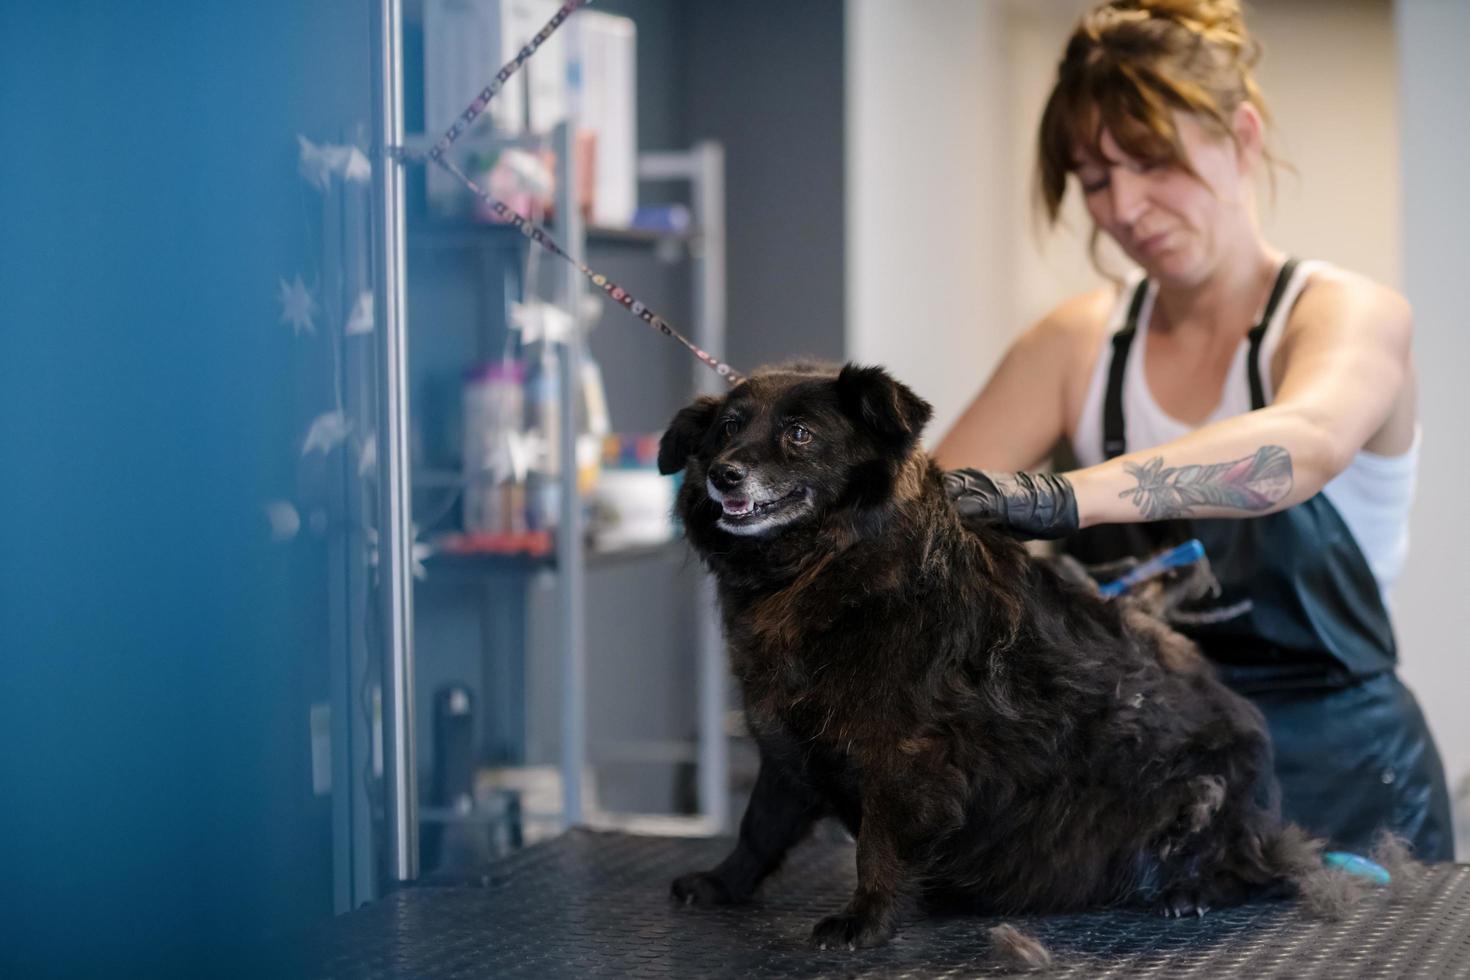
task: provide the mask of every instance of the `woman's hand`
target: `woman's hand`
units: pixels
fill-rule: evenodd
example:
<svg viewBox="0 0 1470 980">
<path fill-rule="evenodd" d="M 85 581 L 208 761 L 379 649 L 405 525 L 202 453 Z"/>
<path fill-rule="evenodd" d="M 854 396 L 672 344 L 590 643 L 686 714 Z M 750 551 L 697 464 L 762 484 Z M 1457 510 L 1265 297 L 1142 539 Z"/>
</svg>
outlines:
<svg viewBox="0 0 1470 980">
<path fill-rule="evenodd" d="M 1038 538 L 1059 538 L 1075 532 L 1079 526 L 1077 505 L 1072 485 L 1064 475 L 1038 472 L 997 473 L 974 469 L 959 469 L 945 472 L 943 477 L 945 489 L 960 516 L 968 521 L 994 524 L 1023 536 Z"/>
</svg>

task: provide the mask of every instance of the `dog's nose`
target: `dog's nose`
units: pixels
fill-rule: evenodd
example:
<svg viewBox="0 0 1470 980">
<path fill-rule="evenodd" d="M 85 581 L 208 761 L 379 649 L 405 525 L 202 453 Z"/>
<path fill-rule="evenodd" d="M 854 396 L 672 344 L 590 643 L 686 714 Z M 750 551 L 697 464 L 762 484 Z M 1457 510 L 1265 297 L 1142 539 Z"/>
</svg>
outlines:
<svg viewBox="0 0 1470 980">
<path fill-rule="evenodd" d="M 711 480 L 720 491 L 729 491 L 738 487 L 745 479 L 747 475 L 747 468 L 735 463 L 718 463 L 711 467 L 709 474 Z"/>
</svg>

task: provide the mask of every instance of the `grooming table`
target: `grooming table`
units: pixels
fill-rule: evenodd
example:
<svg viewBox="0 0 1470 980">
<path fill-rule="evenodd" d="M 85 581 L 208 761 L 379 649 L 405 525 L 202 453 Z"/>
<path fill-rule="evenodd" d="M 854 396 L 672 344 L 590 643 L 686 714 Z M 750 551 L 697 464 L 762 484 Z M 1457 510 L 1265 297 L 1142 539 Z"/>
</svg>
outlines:
<svg viewBox="0 0 1470 980">
<path fill-rule="evenodd" d="M 1260 903 L 1179 920 L 1133 911 L 997 919 L 968 916 L 914 919 L 887 946 L 865 951 L 816 951 L 805 945 L 813 924 L 845 903 L 855 880 L 853 845 L 811 842 L 798 847 L 750 905 L 715 910 L 676 906 L 668 897 L 669 882 L 680 873 L 714 866 L 732 847 L 729 839 L 679 840 L 577 830 L 492 863 L 461 882 L 407 887 L 321 928 L 308 942 L 308 975 L 328 978 L 843 977 L 968 977 L 1016 975 L 991 949 L 984 927 L 1007 920 L 1045 942 L 1056 959 L 1047 977 L 1433 978 L 1470 977 L 1470 865 L 1431 865 L 1395 893 L 1375 888 L 1344 922 L 1314 920 L 1288 902 Z"/>
</svg>

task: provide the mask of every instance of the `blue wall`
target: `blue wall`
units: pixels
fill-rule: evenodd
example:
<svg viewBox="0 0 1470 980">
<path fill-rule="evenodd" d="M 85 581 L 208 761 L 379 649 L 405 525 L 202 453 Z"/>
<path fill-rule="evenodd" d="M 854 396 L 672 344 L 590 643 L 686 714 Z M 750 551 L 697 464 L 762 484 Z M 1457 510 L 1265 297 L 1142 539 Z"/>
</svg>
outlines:
<svg viewBox="0 0 1470 980">
<path fill-rule="evenodd" d="M 295 491 L 297 443 L 323 396 L 301 381 L 303 348 L 280 321 L 275 285 L 316 263 L 296 160 L 296 132 L 328 139 L 368 119 L 368 4 L 268 0 L 247 4 L 57 2 L 0 6 L 0 419 L 0 848 L 5 869 L 0 894 L 0 975 L 76 974 L 109 963 L 109 975 L 213 972 L 204 957 L 331 914 L 329 799 L 311 796 L 307 705 L 326 699 L 324 549 L 318 544 L 269 545 L 262 503 Z"/>
</svg>

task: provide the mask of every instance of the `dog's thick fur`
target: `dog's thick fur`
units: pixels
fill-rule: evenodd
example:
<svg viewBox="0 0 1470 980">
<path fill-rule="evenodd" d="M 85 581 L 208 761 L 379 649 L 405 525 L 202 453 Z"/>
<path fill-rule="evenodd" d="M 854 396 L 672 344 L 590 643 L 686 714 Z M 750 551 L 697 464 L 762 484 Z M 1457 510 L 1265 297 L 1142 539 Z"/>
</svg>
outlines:
<svg viewBox="0 0 1470 980">
<path fill-rule="evenodd" d="M 999 531 L 963 526 L 944 494 L 939 470 L 918 444 L 931 407 L 880 369 L 794 365 L 758 372 L 722 398 L 706 396 L 679 412 L 660 443 L 660 470 L 685 473 L 677 504 L 689 541 L 715 574 L 734 672 L 742 686 L 747 720 L 761 750 L 761 767 L 735 850 L 716 869 L 681 876 L 671 890 L 683 902 L 718 904 L 745 900 L 819 817 L 838 817 L 857 839 L 857 889 L 845 909 L 817 923 L 812 939 L 821 946 L 871 946 L 891 938 L 906 897 L 999 913 L 1069 910 L 1112 904 L 1142 904 L 1172 914 L 1197 913 L 1279 889 L 1313 862 L 1315 844 L 1276 818 L 1269 742 L 1260 712 L 1217 680 L 1191 643 L 1129 600 L 1105 600 Z"/>
</svg>

